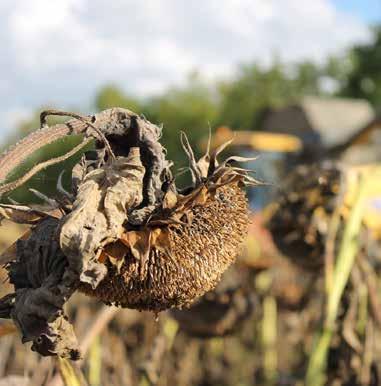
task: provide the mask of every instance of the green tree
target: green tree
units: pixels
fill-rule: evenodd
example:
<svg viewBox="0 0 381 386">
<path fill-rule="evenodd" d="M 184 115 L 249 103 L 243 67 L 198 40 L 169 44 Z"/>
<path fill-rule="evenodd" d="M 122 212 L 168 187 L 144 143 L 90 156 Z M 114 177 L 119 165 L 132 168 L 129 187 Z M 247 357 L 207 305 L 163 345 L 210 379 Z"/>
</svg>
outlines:
<svg viewBox="0 0 381 386">
<path fill-rule="evenodd" d="M 143 112 L 151 122 L 163 123 L 164 127 L 163 136 L 163 141 L 168 150 L 169 159 L 172 159 L 177 162 L 184 160 L 183 152 L 180 145 L 180 131 L 183 130 L 188 136 L 192 144 L 197 145 L 202 137 L 208 134 L 208 129 L 209 125 L 214 129 L 217 118 L 218 108 L 218 100 L 214 89 L 210 86 L 196 73 L 190 75 L 186 84 L 182 87 L 172 88 L 158 97 L 147 100 L 143 109 Z"/>
<path fill-rule="evenodd" d="M 260 129 L 260 120 L 263 110 L 270 107 L 279 107 L 296 101 L 302 96 L 306 94 L 319 94 L 322 92 L 319 81 L 322 75 L 319 67 L 311 62 L 304 62 L 291 66 L 287 66 L 277 61 L 268 68 L 255 63 L 241 67 L 237 77 L 231 81 L 221 83 L 219 88 L 221 99 L 219 114 L 219 123 L 227 125 L 235 129 Z"/>
<path fill-rule="evenodd" d="M 380 25 L 373 28 L 373 40 L 369 43 L 356 45 L 348 52 L 348 59 L 352 65 L 348 72 L 346 81 L 344 83 L 340 92 L 341 95 L 356 98 L 364 98 L 368 100 L 376 106 L 381 104 L 381 25 Z"/>
<path fill-rule="evenodd" d="M 126 95 L 118 86 L 114 85 L 108 85 L 101 88 L 97 94 L 95 98 L 95 108 L 100 111 L 113 107 L 119 107 L 126 108 L 133 111 L 139 112 L 141 109 L 141 104 L 139 100 Z"/>
</svg>

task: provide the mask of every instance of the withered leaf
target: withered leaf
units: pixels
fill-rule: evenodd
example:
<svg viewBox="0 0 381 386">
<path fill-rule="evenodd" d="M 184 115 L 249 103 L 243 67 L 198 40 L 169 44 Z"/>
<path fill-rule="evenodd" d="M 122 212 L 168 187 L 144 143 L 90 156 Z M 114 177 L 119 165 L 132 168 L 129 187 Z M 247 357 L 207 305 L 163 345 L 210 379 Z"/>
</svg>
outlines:
<svg viewBox="0 0 381 386">
<path fill-rule="evenodd" d="M 87 174 L 79 187 L 77 196 L 71 213 L 64 219 L 60 234 L 60 245 L 65 254 L 74 259 L 79 259 L 82 266 L 81 281 L 87 282 L 95 288 L 107 272 L 105 266 L 98 261 L 103 246 L 118 239 L 124 230 L 123 225 L 128 219 L 128 212 L 140 204 L 142 200 L 142 188 L 145 169 L 141 162 L 139 148 L 131 148 L 128 157 L 118 157 L 110 163 Z"/>
<path fill-rule="evenodd" d="M 49 215 L 41 211 L 31 209 L 28 206 L 16 205 L 0 204 L 0 220 L 7 219 L 13 222 L 20 224 L 35 224 L 43 218 Z"/>
</svg>

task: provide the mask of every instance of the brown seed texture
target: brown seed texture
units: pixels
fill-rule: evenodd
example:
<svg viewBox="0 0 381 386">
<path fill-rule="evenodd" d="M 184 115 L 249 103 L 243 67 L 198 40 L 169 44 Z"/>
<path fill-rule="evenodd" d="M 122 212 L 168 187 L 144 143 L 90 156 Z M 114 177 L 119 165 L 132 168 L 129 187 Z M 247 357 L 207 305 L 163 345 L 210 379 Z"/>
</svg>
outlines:
<svg viewBox="0 0 381 386">
<path fill-rule="evenodd" d="M 125 307 L 147 310 L 161 311 L 167 308 L 187 306 L 204 293 L 214 288 L 220 279 L 221 275 L 234 261 L 240 251 L 240 247 L 247 233 L 248 221 L 248 214 L 247 201 L 244 193 L 236 182 L 221 187 L 207 197 L 204 204 L 196 205 L 189 210 L 190 223 L 153 229 L 145 232 L 161 232 L 166 239 L 151 247 L 147 261 L 138 260 L 127 250 L 120 268 L 110 263 L 106 264 L 109 272 L 96 289 L 92 289 L 90 285 L 81 285 L 80 290 L 105 302 L 113 303 Z"/>
</svg>

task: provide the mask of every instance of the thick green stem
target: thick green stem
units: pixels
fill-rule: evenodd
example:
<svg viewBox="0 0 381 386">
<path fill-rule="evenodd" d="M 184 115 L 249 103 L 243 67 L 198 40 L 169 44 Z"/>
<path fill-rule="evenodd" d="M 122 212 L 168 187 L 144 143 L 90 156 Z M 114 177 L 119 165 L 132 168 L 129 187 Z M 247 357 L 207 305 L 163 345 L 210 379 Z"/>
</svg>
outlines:
<svg viewBox="0 0 381 386">
<path fill-rule="evenodd" d="M 317 342 L 311 354 L 306 377 L 306 386 L 322 386 L 325 381 L 325 372 L 328 353 L 334 329 L 341 298 L 348 281 L 359 247 L 358 242 L 358 236 L 361 227 L 364 209 L 364 199 L 366 195 L 368 185 L 374 175 L 367 175 L 369 176 L 360 178 L 357 191 L 356 199 L 352 208 L 347 225 L 345 227 L 334 271 L 333 280 L 333 284 L 328 295 L 326 315 L 324 328 L 317 339 Z"/>
</svg>

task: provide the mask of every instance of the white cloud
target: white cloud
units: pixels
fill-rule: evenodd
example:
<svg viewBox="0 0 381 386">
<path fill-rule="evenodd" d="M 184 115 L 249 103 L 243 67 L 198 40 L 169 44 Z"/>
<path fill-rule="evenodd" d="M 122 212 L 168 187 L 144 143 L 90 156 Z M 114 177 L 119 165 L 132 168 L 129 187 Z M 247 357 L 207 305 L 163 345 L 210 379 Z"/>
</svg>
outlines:
<svg viewBox="0 0 381 386">
<path fill-rule="evenodd" d="M 365 23 L 337 10 L 329 0 L 315 0 L 311 2 L 302 2 L 298 0 L 208 0 L 201 2 L 182 0 L 115 0 L 108 2 L 100 0 L 0 0 L 0 70 L 4 79 L 0 80 L 0 96 L 2 101 L 0 115 L 1 127 L 5 128 L 6 112 L 33 109 L 44 103 L 52 102 L 61 107 L 87 105 L 98 87 L 107 82 L 117 83 L 129 92 L 144 95 L 159 92 L 172 84 L 179 84 L 190 71 L 196 69 L 210 77 L 230 75 L 238 63 L 254 60 L 269 63 L 275 53 L 284 60 L 297 60 L 305 58 L 320 60 L 328 54 L 336 53 L 355 41 L 360 41 L 370 37 Z"/>
<path fill-rule="evenodd" d="M 30 116 L 31 110 L 27 109 L 25 109 L 14 107 L 16 108 L 11 108 L 6 111 L 2 113 L 2 121 L 4 125 L 10 127 L 15 124 L 20 123 L 24 120 L 28 119 Z"/>
</svg>

